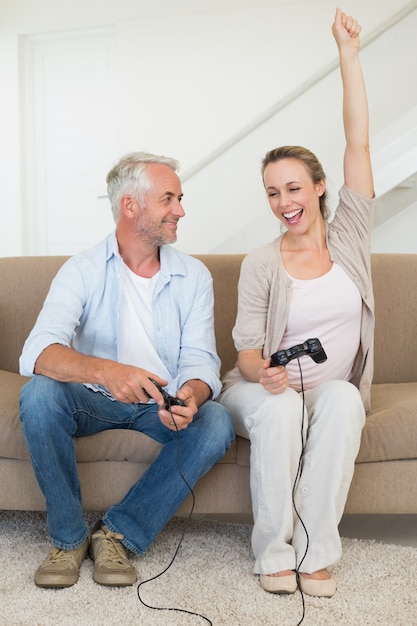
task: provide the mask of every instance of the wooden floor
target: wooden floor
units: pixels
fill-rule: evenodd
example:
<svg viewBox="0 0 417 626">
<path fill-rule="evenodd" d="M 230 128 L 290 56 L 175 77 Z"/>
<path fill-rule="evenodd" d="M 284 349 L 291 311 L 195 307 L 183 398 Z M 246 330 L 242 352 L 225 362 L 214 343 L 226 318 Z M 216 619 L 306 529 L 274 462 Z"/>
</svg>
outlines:
<svg viewBox="0 0 417 626">
<path fill-rule="evenodd" d="M 417 547 L 417 515 L 344 515 L 339 526 L 340 534 L 343 537 L 363 539 L 373 539 L 377 541 L 399 545 Z M 205 515 L 199 516 L 194 517 L 221 521 L 225 522 L 252 523 L 252 517 L 247 515 L 230 516 L 226 515 Z"/>
<path fill-rule="evenodd" d="M 407 515 L 346 515 L 343 517 L 339 527 L 341 536 L 362 539 L 373 539 L 385 543 L 390 543 L 398 545 L 417 547 L 417 515 Z"/>
</svg>

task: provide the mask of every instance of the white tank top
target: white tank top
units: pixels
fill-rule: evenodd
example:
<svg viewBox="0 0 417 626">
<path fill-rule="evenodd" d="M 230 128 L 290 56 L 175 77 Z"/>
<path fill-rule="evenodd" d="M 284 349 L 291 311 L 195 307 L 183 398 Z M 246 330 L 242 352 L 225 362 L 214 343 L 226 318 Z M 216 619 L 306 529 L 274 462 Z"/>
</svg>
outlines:
<svg viewBox="0 0 417 626">
<path fill-rule="evenodd" d="M 314 279 L 306 280 L 292 278 L 291 299 L 287 328 L 280 345 L 277 349 L 286 349 L 303 342 L 309 338 L 319 338 L 328 359 L 323 363 L 317 364 L 307 355 L 289 362 L 286 366 L 289 376 L 289 385 L 297 390 L 301 389 L 300 363 L 304 388 L 312 388 L 328 380 L 349 380 L 355 357 L 359 347 L 362 304 L 361 297 L 358 289 L 341 267 L 334 262 L 331 269 L 324 275 Z"/>
<path fill-rule="evenodd" d="M 144 278 L 132 272 L 124 263 L 122 275 L 122 291 L 119 321 L 119 362 L 137 366 L 148 370 L 170 381 L 171 377 L 167 369 L 158 354 L 154 336 L 152 303 L 154 289 L 159 276 L 159 272 L 151 278 Z"/>
</svg>

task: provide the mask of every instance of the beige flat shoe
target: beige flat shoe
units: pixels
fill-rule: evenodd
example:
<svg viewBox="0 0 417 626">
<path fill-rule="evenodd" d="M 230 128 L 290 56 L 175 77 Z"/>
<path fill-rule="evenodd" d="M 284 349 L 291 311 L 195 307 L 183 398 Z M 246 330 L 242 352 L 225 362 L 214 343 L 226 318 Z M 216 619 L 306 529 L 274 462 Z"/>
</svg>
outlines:
<svg viewBox="0 0 417 626">
<path fill-rule="evenodd" d="M 297 589 L 297 583 L 295 573 L 293 575 L 281 576 L 260 575 L 260 584 L 264 590 L 270 593 L 283 594 L 287 594 L 294 593 Z"/>
<path fill-rule="evenodd" d="M 336 590 L 336 584 L 335 579 L 331 577 L 328 579 L 317 579 L 305 578 L 300 574 L 299 580 L 302 592 L 306 594 L 311 596 L 322 597 L 331 597 L 335 594 Z"/>
</svg>

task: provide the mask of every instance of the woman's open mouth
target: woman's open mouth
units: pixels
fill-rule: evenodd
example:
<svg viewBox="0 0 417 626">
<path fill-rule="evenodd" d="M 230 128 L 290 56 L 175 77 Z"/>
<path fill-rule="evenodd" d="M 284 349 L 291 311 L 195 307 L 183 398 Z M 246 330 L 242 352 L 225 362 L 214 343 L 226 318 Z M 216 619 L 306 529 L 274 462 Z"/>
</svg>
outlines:
<svg viewBox="0 0 417 626">
<path fill-rule="evenodd" d="M 290 212 L 283 213 L 283 217 L 287 220 L 288 223 L 292 224 L 296 223 L 300 220 L 303 213 L 303 209 L 301 208 Z"/>
</svg>

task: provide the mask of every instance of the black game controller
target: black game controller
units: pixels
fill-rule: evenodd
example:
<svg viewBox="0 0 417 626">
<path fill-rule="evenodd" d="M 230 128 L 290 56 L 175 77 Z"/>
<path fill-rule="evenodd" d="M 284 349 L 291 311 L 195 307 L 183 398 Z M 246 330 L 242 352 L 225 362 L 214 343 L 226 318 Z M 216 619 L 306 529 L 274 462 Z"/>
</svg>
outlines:
<svg viewBox="0 0 417 626">
<path fill-rule="evenodd" d="M 304 355 L 308 355 L 317 363 L 322 363 L 327 360 L 327 356 L 318 338 L 311 338 L 306 340 L 303 344 L 298 344 L 288 349 L 279 351 L 270 356 L 272 366 L 284 366 L 293 359 L 298 358 Z"/>
<path fill-rule="evenodd" d="M 153 379 L 149 378 L 149 379 L 157 388 L 163 396 L 165 402 L 165 406 L 166 410 L 169 410 L 171 406 L 186 406 L 184 401 L 176 397 L 170 395 L 167 391 L 162 388 L 158 382 Z"/>
</svg>

